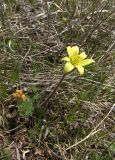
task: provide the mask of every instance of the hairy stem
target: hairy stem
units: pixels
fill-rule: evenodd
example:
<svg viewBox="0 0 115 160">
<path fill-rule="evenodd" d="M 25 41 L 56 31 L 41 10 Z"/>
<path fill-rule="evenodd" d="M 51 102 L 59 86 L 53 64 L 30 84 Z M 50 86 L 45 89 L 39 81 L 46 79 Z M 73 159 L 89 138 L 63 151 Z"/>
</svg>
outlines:
<svg viewBox="0 0 115 160">
<path fill-rule="evenodd" d="M 40 107 L 46 105 L 44 104 L 48 104 L 47 103 L 50 99 L 56 92 L 59 87 L 67 74 L 63 74 L 63 75 L 60 80 L 56 85 L 54 89 L 50 94 L 39 106 Z"/>
</svg>

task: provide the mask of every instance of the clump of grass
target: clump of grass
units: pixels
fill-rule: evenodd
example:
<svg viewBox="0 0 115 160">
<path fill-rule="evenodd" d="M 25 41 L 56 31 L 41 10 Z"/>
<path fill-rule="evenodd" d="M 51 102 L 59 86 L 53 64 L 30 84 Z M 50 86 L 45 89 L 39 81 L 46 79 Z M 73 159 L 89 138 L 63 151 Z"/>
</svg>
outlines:
<svg viewBox="0 0 115 160">
<path fill-rule="evenodd" d="M 10 160 L 11 159 L 11 155 L 10 152 L 4 149 L 3 149 L 1 150 L 0 151 L 0 159 L 3 160 Z"/>
</svg>

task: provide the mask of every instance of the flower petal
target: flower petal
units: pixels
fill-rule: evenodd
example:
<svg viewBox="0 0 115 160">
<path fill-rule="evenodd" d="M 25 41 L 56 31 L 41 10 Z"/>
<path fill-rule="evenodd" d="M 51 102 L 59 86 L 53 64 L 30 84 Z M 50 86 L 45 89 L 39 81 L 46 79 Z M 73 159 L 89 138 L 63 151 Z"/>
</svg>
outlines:
<svg viewBox="0 0 115 160">
<path fill-rule="evenodd" d="M 70 62 L 70 58 L 68 57 L 63 57 L 62 60 L 69 62 Z"/>
<path fill-rule="evenodd" d="M 78 55 L 79 51 L 79 47 L 78 46 L 74 46 L 72 47 L 68 46 L 67 49 L 67 53 L 68 51 L 69 58 L 76 57 L 74 56 Z"/>
<path fill-rule="evenodd" d="M 27 99 L 26 95 L 24 94 L 19 98 L 22 99 L 24 101 L 28 100 Z"/>
<path fill-rule="evenodd" d="M 15 92 L 18 94 L 23 94 L 23 90 L 18 90 L 18 88 Z"/>
<path fill-rule="evenodd" d="M 69 45 L 67 48 L 67 52 L 69 56 L 70 57 L 71 57 L 72 51 L 72 49 Z"/>
<path fill-rule="evenodd" d="M 76 67 L 78 70 L 81 76 L 82 75 L 84 74 L 84 67 L 83 67 L 79 65 L 80 66 L 76 66 Z"/>
<path fill-rule="evenodd" d="M 83 52 L 79 55 L 82 60 L 86 58 L 88 56 L 84 53 L 86 52 Z"/>
<path fill-rule="evenodd" d="M 79 54 L 79 47 L 78 46 L 73 46 L 72 49 L 75 50 L 73 51 L 77 53 L 75 54 Z"/>
<path fill-rule="evenodd" d="M 74 67 L 71 63 L 67 62 L 64 67 L 64 72 L 67 73 L 73 70 L 74 68 Z"/>
<path fill-rule="evenodd" d="M 83 66 L 96 62 L 92 59 L 86 59 L 82 61 L 81 64 Z"/>
</svg>

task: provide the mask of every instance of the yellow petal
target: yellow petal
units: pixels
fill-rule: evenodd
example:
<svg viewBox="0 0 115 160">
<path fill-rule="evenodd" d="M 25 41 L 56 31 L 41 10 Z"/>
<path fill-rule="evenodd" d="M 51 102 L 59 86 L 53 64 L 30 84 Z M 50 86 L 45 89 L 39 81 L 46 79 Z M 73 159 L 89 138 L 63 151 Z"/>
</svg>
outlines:
<svg viewBox="0 0 115 160">
<path fill-rule="evenodd" d="M 22 99 L 23 101 L 27 100 L 27 98 L 25 94 L 24 94 L 19 98 Z"/>
<path fill-rule="evenodd" d="M 69 56 L 70 57 L 71 57 L 72 51 L 72 49 L 69 45 L 67 48 L 67 52 Z"/>
<path fill-rule="evenodd" d="M 84 53 L 86 52 L 83 52 L 79 55 L 82 60 L 86 58 L 88 56 Z"/>
<path fill-rule="evenodd" d="M 70 58 L 68 57 L 63 57 L 62 60 L 69 62 L 70 62 Z"/>
<path fill-rule="evenodd" d="M 79 65 L 80 66 L 76 66 L 76 67 L 78 70 L 81 76 L 82 75 L 84 74 L 84 67 L 83 67 Z"/>
<path fill-rule="evenodd" d="M 64 72 L 67 73 L 73 70 L 74 68 L 74 67 L 71 63 L 67 62 L 64 67 Z"/>
<path fill-rule="evenodd" d="M 75 46 L 72 47 L 68 46 L 67 49 L 67 53 L 68 51 L 69 58 L 74 57 L 77 55 L 78 55 L 79 51 L 79 47 Z"/>
<path fill-rule="evenodd" d="M 79 54 L 79 47 L 77 46 L 73 46 L 72 49 L 77 53 L 75 54 Z"/>
<path fill-rule="evenodd" d="M 23 94 L 23 90 L 18 90 L 18 88 L 15 92 L 19 94 Z"/>
<path fill-rule="evenodd" d="M 82 61 L 81 64 L 83 66 L 96 62 L 92 59 L 86 59 Z"/>
</svg>

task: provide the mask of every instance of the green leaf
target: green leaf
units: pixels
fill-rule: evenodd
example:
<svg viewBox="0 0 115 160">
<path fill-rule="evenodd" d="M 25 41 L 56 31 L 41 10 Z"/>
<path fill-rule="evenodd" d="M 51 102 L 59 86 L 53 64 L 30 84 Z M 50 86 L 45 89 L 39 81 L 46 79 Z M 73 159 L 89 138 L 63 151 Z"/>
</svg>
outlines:
<svg viewBox="0 0 115 160">
<path fill-rule="evenodd" d="M 13 69 L 12 68 L 11 75 L 11 81 L 13 81 L 13 82 L 17 80 L 18 80 L 19 76 L 19 69 L 17 68 Z"/>
<path fill-rule="evenodd" d="M 70 123 L 74 123 L 76 121 L 77 117 L 75 113 L 71 114 L 70 113 L 67 117 L 67 119 Z"/>
<path fill-rule="evenodd" d="M 29 99 L 26 101 L 25 101 L 22 103 L 21 104 L 19 107 L 19 115 L 21 116 L 25 116 L 23 117 L 31 115 L 33 111 L 34 107 L 33 109 L 33 104 L 31 100 Z"/>
<path fill-rule="evenodd" d="M 35 0 L 29 0 L 27 1 L 31 4 L 33 4 L 33 1 Z"/>
<path fill-rule="evenodd" d="M 115 143 L 114 143 L 110 145 L 109 149 L 112 154 L 114 154 L 115 152 Z"/>
<path fill-rule="evenodd" d="M 16 0 L 8 0 L 8 3 L 11 5 L 15 5 L 16 4 Z"/>
<path fill-rule="evenodd" d="M 101 160 L 101 157 L 97 154 L 99 153 L 93 152 L 92 152 L 91 156 L 91 160 Z"/>
<path fill-rule="evenodd" d="M 0 98 L 4 98 L 8 96 L 7 85 L 3 83 L 0 83 Z"/>
<path fill-rule="evenodd" d="M 14 52 L 15 52 L 15 51 L 17 48 L 17 44 L 15 40 L 11 39 L 8 41 L 8 46 L 11 51 Z"/>
</svg>

